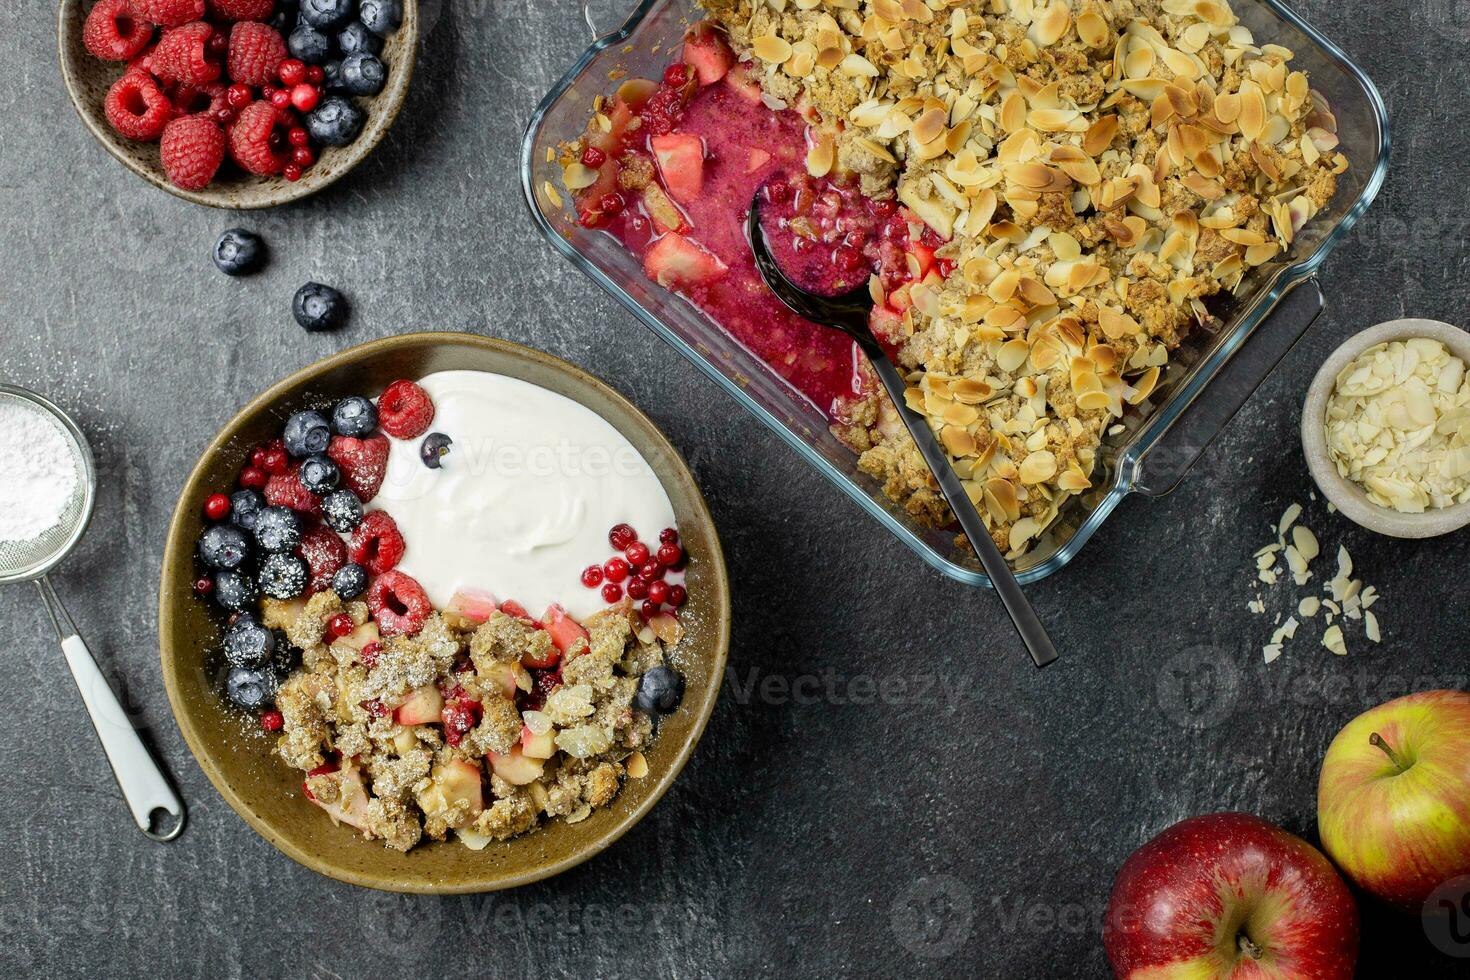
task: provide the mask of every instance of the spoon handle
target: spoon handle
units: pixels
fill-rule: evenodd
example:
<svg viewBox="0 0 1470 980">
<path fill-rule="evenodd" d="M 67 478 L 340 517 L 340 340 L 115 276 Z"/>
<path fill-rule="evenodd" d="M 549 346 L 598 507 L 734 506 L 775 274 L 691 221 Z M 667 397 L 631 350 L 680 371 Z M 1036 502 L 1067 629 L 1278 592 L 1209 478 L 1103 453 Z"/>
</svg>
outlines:
<svg viewBox="0 0 1470 980">
<path fill-rule="evenodd" d="M 139 737 L 133 723 L 120 704 L 48 580 L 42 576 L 37 583 L 60 640 L 63 652 L 97 735 L 136 823 L 145 835 L 156 841 L 171 841 L 182 832 L 185 820 L 184 807 Z M 154 828 L 155 818 L 160 826 Z"/>
<path fill-rule="evenodd" d="M 907 385 L 885 353 L 878 349 L 867 352 L 872 365 L 938 483 L 1037 667 L 1043 667 L 1057 659 L 1058 655 L 1045 629 L 1021 589 L 1009 565 L 996 546 L 975 507 L 971 502 L 949 460 L 926 420 L 907 406 L 905 395 Z"/>
</svg>

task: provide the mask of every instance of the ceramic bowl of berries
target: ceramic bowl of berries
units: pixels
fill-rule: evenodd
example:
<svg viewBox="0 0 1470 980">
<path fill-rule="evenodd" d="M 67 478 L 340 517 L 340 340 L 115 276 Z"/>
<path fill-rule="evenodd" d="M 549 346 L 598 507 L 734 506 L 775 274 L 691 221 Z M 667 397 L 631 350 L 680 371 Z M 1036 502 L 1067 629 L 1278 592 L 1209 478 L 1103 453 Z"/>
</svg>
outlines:
<svg viewBox="0 0 1470 980">
<path fill-rule="evenodd" d="M 97 140 L 128 169 L 156 186 L 197 204 L 238 210 L 269 207 L 310 196 L 345 175 L 381 141 L 402 106 L 413 71 L 418 31 L 417 0 L 62 0 L 59 15 L 59 52 L 64 82 L 78 114 Z"/>
<path fill-rule="evenodd" d="M 169 531 L 160 586 L 159 630 L 164 681 L 181 732 L 209 779 L 246 822 L 293 860 L 342 881 L 398 892 L 460 893 L 512 887 L 559 873 L 608 847 L 656 804 L 688 760 L 715 704 L 728 648 L 730 603 L 722 551 L 705 501 L 680 455 L 644 415 L 604 383 L 545 353 L 469 334 L 430 333 L 378 340 L 334 355 L 281 381 L 246 406 L 212 441 L 186 481 Z"/>
</svg>

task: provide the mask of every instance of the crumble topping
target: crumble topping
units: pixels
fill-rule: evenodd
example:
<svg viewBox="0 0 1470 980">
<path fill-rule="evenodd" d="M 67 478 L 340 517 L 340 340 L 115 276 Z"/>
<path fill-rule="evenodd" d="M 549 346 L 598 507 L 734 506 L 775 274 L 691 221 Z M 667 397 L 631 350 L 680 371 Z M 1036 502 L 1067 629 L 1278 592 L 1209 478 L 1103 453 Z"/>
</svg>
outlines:
<svg viewBox="0 0 1470 980">
<path fill-rule="evenodd" d="M 874 329 L 891 345 L 911 384 L 905 401 L 928 418 L 1002 550 L 1014 558 L 1027 550 L 1069 497 L 1089 489 L 1102 434 L 1131 407 L 1146 409 L 1170 356 L 1193 325 L 1211 319 L 1203 299 L 1239 287 L 1248 272 L 1287 251 L 1301 227 L 1329 201 L 1348 162 L 1337 150 L 1336 120 L 1283 46 L 1258 42 L 1220 0 L 702 0 L 742 58 L 752 59 L 767 105 L 800 111 L 814 127 L 806 165 L 811 176 L 855 177 L 869 197 L 897 197 L 913 220 L 947 240 L 935 253 L 948 264 L 923 274 L 910 255 L 912 279 L 890 292 L 876 275 Z M 925 524 L 946 525 L 953 519 L 927 468 L 874 378 L 867 396 L 834 428 L 888 495 Z"/>
</svg>

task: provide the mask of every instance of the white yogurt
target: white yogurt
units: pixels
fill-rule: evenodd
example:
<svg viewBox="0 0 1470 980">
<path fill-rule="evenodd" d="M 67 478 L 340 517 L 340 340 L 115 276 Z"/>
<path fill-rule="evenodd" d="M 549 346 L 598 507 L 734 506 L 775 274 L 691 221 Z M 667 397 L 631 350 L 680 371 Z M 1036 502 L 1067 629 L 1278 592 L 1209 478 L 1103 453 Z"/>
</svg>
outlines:
<svg viewBox="0 0 1470 980">
<path fill-rule="evenodd" d="M 399 568 L 421 584 L 436 607 L 444 607 L 459 588 L 487 589 L 500 600 L 515 600 L 537 617 L 553 602 L 559 602 L 578 620 L 606 607 L 599 590 L 586 588 L 579 579 L 583 568 L 612 556 L 607 531 L 618 522 L 632 525 L 644 541 L 656 542 L 660 530 L 674 526 L 673 507 L 646 460 L 612 425 L 584 406 L 536 385 L 505 376 L 475 371 L 444 371 L 418 380 L 436 406 L 430 431 L 447 435 L 454 441 L 439 470 L 426 467 L 418 452 L 423 439 L 392 440 L 384 485 L 371 505 L 390 513 L 407 543 Z"/>
</svg>

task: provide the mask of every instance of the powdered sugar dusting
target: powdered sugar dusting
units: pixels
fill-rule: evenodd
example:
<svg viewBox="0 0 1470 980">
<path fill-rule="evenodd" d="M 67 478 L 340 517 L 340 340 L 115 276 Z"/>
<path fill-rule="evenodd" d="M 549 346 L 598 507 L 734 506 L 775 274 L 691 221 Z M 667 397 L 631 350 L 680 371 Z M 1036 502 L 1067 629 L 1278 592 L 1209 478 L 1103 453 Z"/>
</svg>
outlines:
<svg viewBox="0 0 1470 980">
<path fill-rule="evenodd" d="M 78 483 L 78 462 L 68 434 L 49 415 L 18 400 L 0 399 L 0 541 L 23 542 L 36 539 L 59 523 L 72 497 Z"/>
</svg>

